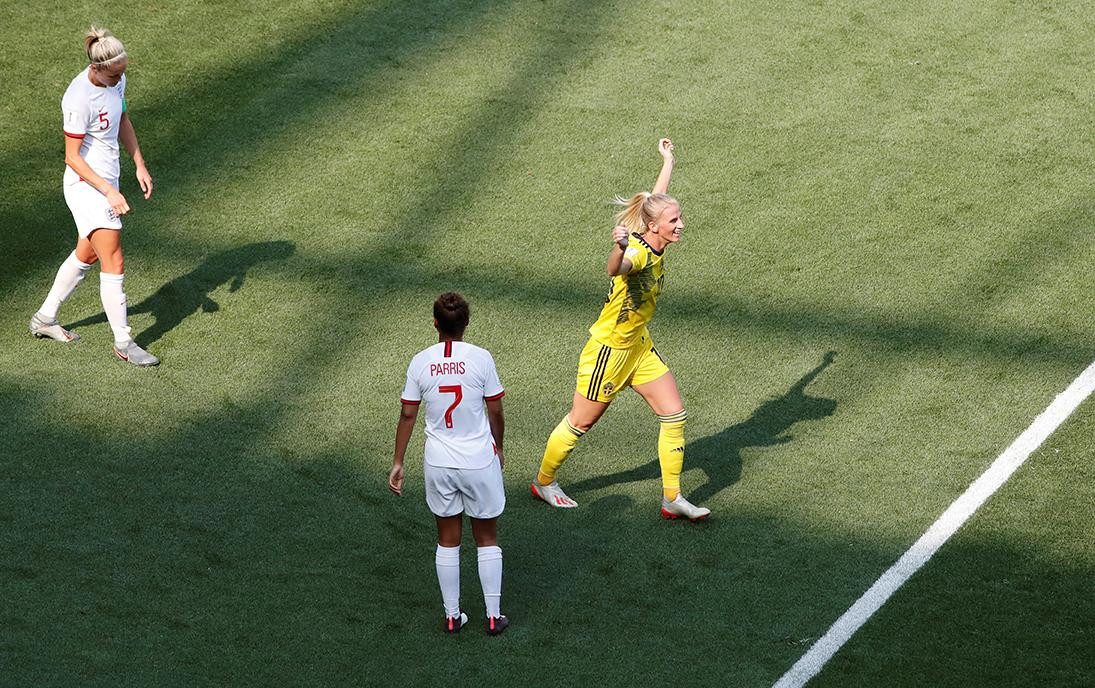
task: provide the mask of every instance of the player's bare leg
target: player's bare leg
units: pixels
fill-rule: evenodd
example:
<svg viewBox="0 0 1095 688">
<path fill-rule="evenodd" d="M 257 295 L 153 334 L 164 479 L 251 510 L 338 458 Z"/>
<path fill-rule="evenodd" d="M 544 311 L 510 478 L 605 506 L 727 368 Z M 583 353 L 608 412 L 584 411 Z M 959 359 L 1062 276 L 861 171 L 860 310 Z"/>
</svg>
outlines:
<svg viewBox="0 0 1095 688">
<path fill-rule="evenodd" d="M 608 403 L 589 400 L 576 391 L 572 401 L 572 407 L 568 416 L 572 425 L 583 432 L 587 432 L 603 415 L 609 407 Z"/>
<path fill-rule="evenodd" d="M 576 391 L 573 398 L 571 410 L 552 432 L 549 437 L 537 478 L 531 485 L 532 494 L 556 508 L 573 508 L 578 505 L 562 491 L 555 479 L 556 472 L 567 458 L 579 439 L 594 425 L 609 407 L 608 403 L 589 400 Z"/>
<path fill-rule="evenodd" d="M 88 236 L 87 241 L 90 248 L 101 261 L 101 268 L 103 272 L 113 274 L 124 274 L 124 257 L 121 242 L 121 231 L 109 228 L 93 230 Z"/>
<path fill-rule="evenodd" d="M 447 517 L 435 516 L 438 535 L 438 543 L 435 556 L 435 566 L 444 604 L 446 616 L 444 630 L 448 633 L 458 633 L 467 622 L 468 618 L 460 609 L 459 599 L 460 593 L 460 546 L 462 531 L 462 514 Z"/>
<path fill-rule="evenodd" d="M 667 415 L 679 412 L 684 409 L 683 402 L 675 378 L 671 372 L 666 372 L 655 380 L 639 385 L 634 385 L 633 389 L 640 395 L 656 415 Z"/>
<path fill-rule="evenodd" d="M 692 520 L 704 518 L 710 514 L 710 509 L 697 507 L 686 500 L 680 490 L 680 476 L 684 460 L 684 426 L 687 417 L 675 378 L 669 371 L 654 380 L 634 387 L 635 391 L 640 394 L 657 416 L 660 424 L 658 451 L 663 483 L 662 514 L 665 518 L 674 519 L 683 517 Z"/>
<path fill-rule="evenodd" d="M 88 264 L 93 264 L 98 261 L 98 256 L 89 238 L 85 237 L 79 237 L 75 249 L 76 257 L 81 261 Z"/>
<path fill-rule="evenodd" d="M 489 519 L 479 519 L 471 518 L 472 533 L 478 547 L 497 546 L 497 518 Z"/>
</svg>

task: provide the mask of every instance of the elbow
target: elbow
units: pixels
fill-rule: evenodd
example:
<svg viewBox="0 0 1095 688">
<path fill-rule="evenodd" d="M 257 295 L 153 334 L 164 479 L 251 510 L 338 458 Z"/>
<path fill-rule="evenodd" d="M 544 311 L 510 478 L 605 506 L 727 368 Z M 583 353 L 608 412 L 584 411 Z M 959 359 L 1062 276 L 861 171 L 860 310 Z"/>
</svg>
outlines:
<svg viewBox="0 0 1095 688">
<path fill-rule="evenodd" d="M 84 158 L 77 152 L 75 153 L 66 153 L 65 158 L 65 164 L 75 171 L 79 172 L 79 167 L 82 163 L 86 164 Z"/>
</svg>

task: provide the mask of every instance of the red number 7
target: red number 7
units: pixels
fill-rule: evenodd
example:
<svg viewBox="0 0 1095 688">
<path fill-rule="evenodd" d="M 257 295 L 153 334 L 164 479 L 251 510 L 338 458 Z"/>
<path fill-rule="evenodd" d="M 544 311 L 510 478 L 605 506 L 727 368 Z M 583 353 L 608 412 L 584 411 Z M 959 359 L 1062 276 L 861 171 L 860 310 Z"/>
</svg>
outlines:
<svg viewBox="0 0 1095 688">
<path fill-rule="evenodd" d="M 462 387 L 459 385 L 446 385 L 437 387 L 440 393 L 452 393 L 456 396 L 454 402 L 449 406 L 444 415 L 446 428 L 453 428 L 452 413 L 455 408 L 459 405 L 462 400 Z"/>
</svg>

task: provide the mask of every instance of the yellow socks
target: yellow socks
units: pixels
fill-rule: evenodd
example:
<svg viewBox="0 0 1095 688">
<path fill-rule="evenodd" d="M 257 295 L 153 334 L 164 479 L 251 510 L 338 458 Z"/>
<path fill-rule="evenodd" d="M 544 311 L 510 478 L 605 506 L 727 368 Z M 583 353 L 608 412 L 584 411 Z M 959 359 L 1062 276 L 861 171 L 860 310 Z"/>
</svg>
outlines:
<svg viewBox="0 0 1095 688">
<path fill-rule="evenodd" d="M 663 495 L 666 500 L 671 501 L 675 499 L 680 492 L 680 474 L 683 468 L 685 443 L 684 438 L 684 428 L 687 416 L 686 411 L 682 410 L 676 414 L 659 415 L 660 429 L 658 443 L 658 452 L 663 484 Z"/>
<path fill-rule="evenodd" d="M 549 437 L 537 478 L 538 482 L 542 485 L 547 485 L 554 481 L 557 470 L 564 462 L 584 432 L 572 426 L 569 421 L 569 417 L 565 416 L 552 432 Z"/>
<path fill-rule="evenodd" d="M 677 413 L 659 416 L 660 428 L 658 443 L 658 452 L 663 484 L 663 496 L 670 501 L 674 500 L 680 492 L 680 476 L 684 461 L 684 429 L 687 413 L 683 410 Z M 564 417 L 549 436 L 537 478 L 539 484 L 546 485 L 554 481 L 557 472 L 579 440 L 585 433 L 571 425 L 568 417 Z"/>
</svg>

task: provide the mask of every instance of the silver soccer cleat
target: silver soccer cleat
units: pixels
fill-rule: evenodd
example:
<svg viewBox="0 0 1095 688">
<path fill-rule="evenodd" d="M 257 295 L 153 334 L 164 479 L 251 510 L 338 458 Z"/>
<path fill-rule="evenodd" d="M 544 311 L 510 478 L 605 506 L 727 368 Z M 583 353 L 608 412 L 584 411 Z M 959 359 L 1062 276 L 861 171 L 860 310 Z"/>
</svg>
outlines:
<svg viewBox="0 0 1095 688">
<path fill-rule="evenodd" d="M 709 508 L 702 507 L 698 507 L 690 503 L 681 493 L 672 502 L 668 501 L 663 497 L 661 512 L 664 518 L 669 519 L 686 518 L 693 521 L 705 518 L 711 513 Z"/>
<path fill-rule="evenodd" d="M 116 343 L 113 348 L 113 352 L 119 359 L 141 367 L 146 367 L 158 365 L 161 361 L 156 357 L 143 349 L 131 340 L 128 343 L 121 347 Z"/>
<path fill-rule="evenodd" d="M 556 508 L 575 508 L 578 506 L 576 502 L 567 496 L 555 481 L 547 485 L 542 485 L 535 479 L 531 484 L 531 491 L 534 496 L 546 502 L 550 505 Z"/>
<path fill-rule="evenodd" d="M 72 342 L 80 339 L 79 335 L 63 328 L 56 319 L 48 320 L 43 318 L 36 312 L 32 317 L 29 324 L 29 330 L 36 338 L 49 338 L 61 342 Z"/>
</svg>

